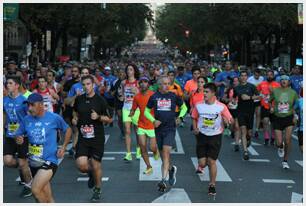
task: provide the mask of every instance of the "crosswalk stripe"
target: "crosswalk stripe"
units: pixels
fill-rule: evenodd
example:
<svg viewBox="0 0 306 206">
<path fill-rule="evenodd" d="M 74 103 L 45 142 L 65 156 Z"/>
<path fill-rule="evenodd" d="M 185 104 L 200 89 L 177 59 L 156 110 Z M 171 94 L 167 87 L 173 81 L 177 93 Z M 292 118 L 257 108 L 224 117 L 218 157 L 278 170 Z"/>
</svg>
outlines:
<svg viewBox="0 0 306 206">
<path fill-rule="evenodd" d="M 290 184 L 294 184 L 296 183 L 292 180 L 284 179 L 262 179 L 264 183 L 277 183 Z"/>
<path fill-rule="evenodd" d="M 249 146 L 248 148 L 248 152 L 249 151 L 251 155 L 256 156 L 258 156 L 259 155 L 255 149 L 251 146 Z"/>
<path fill-rule="evenodd" d="M 108 141 L 110 136 L 111 135 L 107 134 L 105 136 L 105 143 L 104 143 L 105 145 Z"/>
<path fill-rule="evenodd" d="M 152 203 L 191 203 L 191 201 L 188 195 L 184 189 L 182 188 L 173 188 L 173 189 L 154 200 Z"/>
<path fill-rule="evenodd" d="M 162 163 L 161 159 L 156 160 L 152 157 L 149 157 L 150 163 L 153 169 L 153 173 L 150 175 L 143 174 L 143 170 L 144 172 L 146 168 L 146 165 L 143 159 L 142 158 L 140 159 L 139 174 L 139 181 L 158 181 L 162 179 L 161 167 Z"/>
<path fill-rule="evenodd" d="M 115 157 L 103 157 L 102 160 L 115 160 Z"/>
<path fill-rule="evenodd" d="M 298 140 L 298 137 L 294 134 L 292 134 L 293 139 Z"/>
<path fill-rule="evenodd" d="M 216 161 L 217 167 L 217 174 L 216 181 L 221 182 L 232 182 L 232 180 L 224 168 L 219 160 Z M 199 177 L 201 181 L 209 181 L 209 173 L 208 166 L 206 166 L 204 170 L 204 175 L 202 174 L 198 174 Z M 191 159 L 195 168 L 196 170 L 198 166 L 198 161 L 196 157 L 192 157 Z"/>
<path fill-rule="evenodd" d="M 301 160 L 296 160 L 294 161 L 298 164 L 302 167 L 303 167 L 303 161 Z"/>
<path fill-rule="evenodd" d="M 175 153 L 181 154 L 185 154 L 181 140 L 181 138 L 177 129 L 176 130 L 175 139 L 177 148 L 177 152 Z"/>
<path fill-rule="evenodd" d="M 270 162 L 270 160 L 268 159 L 249 159 L 250 162 Z"/>
<path fill-rule="evenodd" d="M 302 203 L 303 194 L 295 193 L 297 192 L 292 192 L 291 199 L 291 203 Z"/>
<path fill-rule="evenodd" d="M 89 179 L 89 177 L 79 177 L 78 176 L 77 181 L 88 181 Z M 108 181 L 109 179 L 109 177 L 102 177 L 101 180 L 104 181 Z"/>
</svg>

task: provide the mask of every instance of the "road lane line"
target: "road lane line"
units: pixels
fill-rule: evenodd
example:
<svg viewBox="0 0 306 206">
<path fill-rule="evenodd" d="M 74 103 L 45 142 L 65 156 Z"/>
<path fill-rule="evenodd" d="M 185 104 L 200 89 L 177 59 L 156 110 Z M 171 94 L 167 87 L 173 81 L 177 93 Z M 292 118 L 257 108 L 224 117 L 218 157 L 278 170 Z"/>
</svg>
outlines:
<svg viewBox="0 0 306 206">
<path fill-rule="evenodd" d="M 77 181 L 88 181 L 89 179 L 89 177 L 79 177 L 78 176 Z M 104 181 L 108 181 L 109 179 L 109 177 L 102 177 L 101 180 Z"/>
<path fill-rule="evenodd" d="M 143 170 L 144 172 L 146 168 L 146 165 L 143 159 L 142 158 L 140 159 L 139 174 L 139 181 L 158 181 L 162 179 L 161 167 L 162 163 L 161 159 L 156 160 L 155 161 L 153 157 L 149 157 L 150 163 L 153 169 L 153 173 L 150 175 L 143 174 Z"/>
<path fill-rule="evenodd" d="M 115 157 L 103 157 L 102 160 L 115 160 Z"/>
<path fill-rule="evenodd" d="M 251 146 L 249 146 L 248 148 L 248 152 L 249 151 L 251 155 L 256 156 L 260 155 L 256 152 L 256 150 Z"/>
<path fill-rule="evenodd" d="M 284 179 L 262 179 L 264 183 L 277 183 L 290 184 L 294 184 L 296 183 L 292 180 Z"/>
<path fill-rule="evenodd" d="M 303 167 L 303 161 L 301 160 L 296 160 L 294 161 L 298 164 L 302 167 Z"/>
<path fill-rule="evenodd" d="M 295 193 L 297 192 L 292 192 L 291 199 L 291 203 L 302 203 L 303 194 Z"/>
<path fill-rule="evenodd" d="M 107 134 L 105 136 L 105 143 L 104 143 L 105 145 L 108 141 L 110 136 L 111 135 Z"/>
<path fill-rule="evenodd" d="M 182 145 L 181 138 L 177 129 L 176 130 L 175 139 L 176 143 L 177 151 L 176 153 L 181 154 L 185 154 L 184 150 Z"/>
<path fill-rule="evenodd" d="M 232 180 L 224 168 L 219 160 L 216 161 L 217 167 L 217 174 L 216 181 L 221 182 L 232 182 Z M 204 169 L 204 174 L 198 174 L 199 177 L 201 181 L 209 181 L 209 174 L 208 167 L 207 165 Z M 196 170 L 198 166 L 198 161 L 196 157 L 192 157 L 191 159 L 193 164 L 195 168 Z"/>
<path fill-rule="evenodd" d="M 270 162 L 270 160 L 268 159 L 249 159 L 250 162 Z"/>
</svg>

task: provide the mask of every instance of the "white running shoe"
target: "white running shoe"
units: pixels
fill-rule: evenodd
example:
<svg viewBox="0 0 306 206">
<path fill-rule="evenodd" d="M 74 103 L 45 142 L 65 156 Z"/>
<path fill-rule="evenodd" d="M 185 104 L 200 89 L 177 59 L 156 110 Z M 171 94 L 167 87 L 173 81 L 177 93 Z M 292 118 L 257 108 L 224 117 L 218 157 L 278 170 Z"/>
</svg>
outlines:
<svg viewBox="0 0 306 206">
<path fill-rule="evenodd" d="M 289 169 L 290 168 L 287 162 L 283 161 L 282 163 L 283 169 Z"/>
<path fill-rule="evenodd" d="M 281 158 L 285 157 L 284 156 L 284 148 L 278 148 L 278 156 Z"/>
</svg>

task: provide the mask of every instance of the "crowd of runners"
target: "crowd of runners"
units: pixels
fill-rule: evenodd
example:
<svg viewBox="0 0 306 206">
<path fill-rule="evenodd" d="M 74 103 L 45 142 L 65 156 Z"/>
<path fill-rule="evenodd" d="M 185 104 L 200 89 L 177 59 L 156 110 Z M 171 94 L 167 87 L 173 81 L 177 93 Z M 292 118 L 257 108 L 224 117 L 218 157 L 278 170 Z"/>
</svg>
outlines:
<svg viewBox="0 0 306 206">
<path fill-rule="evenodd" d="M 101 197 L 102 158 L 104 153 L 105 132 L 104 127 L 118 127 L 125 143 L 121 147 L 127 149 L 122 161 L 130 162 L 142 158 L 146 164 L 145 175 L 150 175 L 154 172 L 148 154 L 148 150 L 152 151 L 154 160 L 162 159 L 162 179 L 157 185 L 159 191 L 164 192 L 170 186 L 175 185 L 177 168 L 171 158 L 170 152 L 175 145 L 176 127 L 188 127 L 196 140 L 195 150 L 198 160 L 197 173 L 204 173 L 204 168 L 208 165 L 210 179 L 207 193 L 215 196 L 217 168 L 216 164 L 222 143 L 222 136 L 226 134 L 235 139 L 234 152 L 240 152 L 244 161 L 249 160 L 248 148 L 253 137 L 267 146 L 275 146 L 280 159 L 280 163 L 284 169 L 290 169 L 288 161 L 293 130 L 297 132 L 301 153 L 303 144 L 303 82 L 302 67 L 296 66 L 289 70 L 281 68 L 247 67 L 228 61 L 221 63 L 209 63 L 204 61 L 160 59 L 125 60 L 114 59 L 107 62 L 69 62 L 53 64 L 49 63 L 39 64 L 32 69 L 22 62 L 18 64 L 13 61 L 6 62 L 3 69 L 3 85 L 4 139 L 3 158 L 5 167 L 18 168 L 23 186 L 21 197 L 33 196 L 37 202 L 54 202 L 50 182 L 58 168 L 58 160 L 63 157 L 71 141 L 73 146 L 68 152 L 74 157 L 78 169 L 89 176 L 88 187 L 93 189 L 92 201 L 99 201 Z M 135 132 L 138 147 L 132 148 L 132 133 Z M 131 154 L 135 148 L 135 157 Z M 187 121 L 191 117 L 193 121 Z"/>
</svg>

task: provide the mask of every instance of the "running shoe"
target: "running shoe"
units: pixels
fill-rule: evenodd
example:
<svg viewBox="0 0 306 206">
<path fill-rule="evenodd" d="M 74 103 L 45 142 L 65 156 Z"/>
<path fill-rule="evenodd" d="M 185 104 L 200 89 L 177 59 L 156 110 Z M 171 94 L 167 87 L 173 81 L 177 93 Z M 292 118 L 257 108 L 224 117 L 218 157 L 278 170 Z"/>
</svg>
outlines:
<svg viewBox="0 0 306 206">
<path fill-rule="evenodd" d="M 216 195 L 216 189 L 214 185 L 209 185 L 208 192 L 209 195 Z"/>
<path fill-rule="evenodd" d="M 140 147 L 137 147 L 136 150 L 136 159 L 138 159 L 138 161 L 141 157 L 142 156 L 141 153 Z"/>
<path fill-rule="evenodd" d="M 95 187 L 93 190 L 93 196 L 92 194 L 91 200 L 92 202 L 96 202 L 100 200 L 101 199 L 101 195 L 102 193 L 100 188 Z"/>
<path fill-rule="evenodd" d="M 147 168 L 143 173 L 143 174 L 150 175 L 153 173 L 153 168 L 151 167 L 149 168 Z"/>
<path fill-rule="evenodd" d="M 288 161 L 283 161 L 282 164 L 283 169 L 289 169 L 290 168 L 287 162 Z"/>
<path fill-rule="evenodd" d="M 175 185 L 176 181 L 176 176 L 177 168 L 174 164 L 171 169 L 169 171 L 169 180 L 168 181 L 171 186 Z"/>
<path fill-rule="evenodd" d="M 284 156 L 284 148 L 280 148 L 279 146 L 278 151 L 278 156 L 281 158 L 285 157 Z"/>
<path fill-rule="evenodd" d="M 166 181 L 163 179 L 158 183 L 157 187 L 158 185 L 158 191 L 163 192 L 165 192 L 166 188 L 167 188 Z"/>
<path fill-rule="evenodd" d="M 88 182 L 88 188 L 90 188 L 90 189 L 94 187 L 94 180 L 93 176 L 92 171 L 88 171 L 88 176 L 89 178 L 87 184 Z"/>
<path fill-rule="evenodd" d="M 247 151 L 245 151 L 243 155 L 243 159 L 245 160 L 249 160 L 249 155 Z"/>
<path fill-rule="evenodd" d="M 130 153 L 126 153 L 125 158 L 124 156 L 124 160 L 128 162 L 131 161 L 132 161 L 132 154 Z"/>
<path fill-rule="evenodd" d="M 160 157 L 160 156 L 159 152 L 156 152 L 156 154 L 153 154 L 154 160 L 158 160 Z"/>
<path fill-rule="evenodd" d="M 29 187 L 25 185 L 23 188 L 22 192 L 20 193 L 20 197 L 25 197 L 23 198 L 27 197 L 32 196 L 32 192 L 30 187 L 29 189 Z"/>
<path fill-rule="evenodd" d="M 196 171 L 196 174 L 204 174 L 204 168 L 199 165 L 198 166 L 198 167 Z"/>
<path fill-rule="evenodd" d="M 239 151 L 239 146 L 240 145 L 236 144 L 234 146 L 234 151 L 237 152 Z"/>
</svg>

